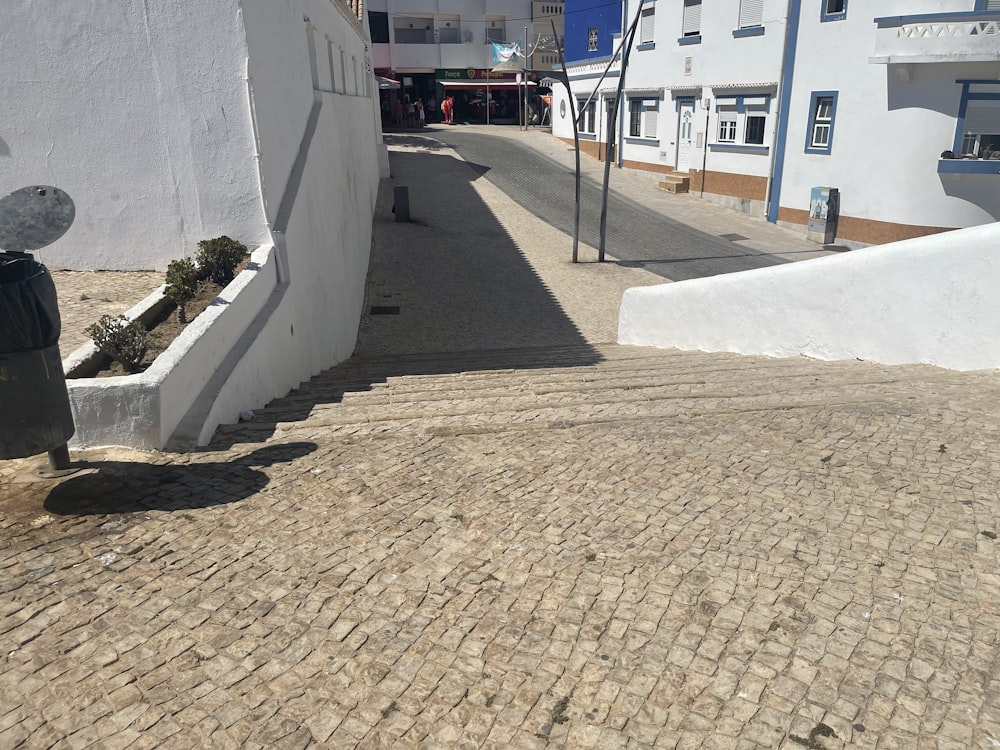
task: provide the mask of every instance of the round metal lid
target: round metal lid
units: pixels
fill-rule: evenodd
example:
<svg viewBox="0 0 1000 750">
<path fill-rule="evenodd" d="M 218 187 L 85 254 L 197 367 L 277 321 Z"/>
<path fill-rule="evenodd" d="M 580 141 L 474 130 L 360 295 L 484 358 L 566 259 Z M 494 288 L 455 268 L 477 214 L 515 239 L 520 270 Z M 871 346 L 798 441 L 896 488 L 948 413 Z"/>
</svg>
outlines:
<svg viewBox="0 0 1000 750">
<path fill-rule="evenodd" d="M 0 200 L 0 249 L 17 252 L 36 250 L 55 242 L 67 232 L 75 219 L 75 205 L 69 195 L 58 188 L 50 186 L 28 186 L 15 191 Z"/>
</svg>

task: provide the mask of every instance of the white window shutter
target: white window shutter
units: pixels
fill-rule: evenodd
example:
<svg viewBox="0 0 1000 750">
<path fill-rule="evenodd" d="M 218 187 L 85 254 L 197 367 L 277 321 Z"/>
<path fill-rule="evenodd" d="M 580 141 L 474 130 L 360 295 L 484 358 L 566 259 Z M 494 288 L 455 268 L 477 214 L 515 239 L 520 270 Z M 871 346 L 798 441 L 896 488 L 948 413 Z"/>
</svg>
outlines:
<svg viewBox="0 0 1000 750">
<path fill-rule="evenodd" d="M 700 32 L 701 24 L 701 0 L 684 0 L 684 4 L 683 25 L 682 29 L 684 35 L 693 35 Z"/>
<path fill-rule="evenodd" d="M 645 137 L 650 138 L 656 138 L 658 119 L 657 102 L 651 102 L 647 101 L 645 104 Z"/>
<path fill-rule="evenodd" d="M 763 0 L 741 0 L 739 22 L 739 29 L 758 26 L 762 25 L 763 11 Z"/>
<path fill-rule="evenodd" d="M 973 100 L 968 102 L 963 132 L 973 134 L 988 134 L 993 135 L 1000 134 L 1000 101 L 994 100 L 987 100 L 979 101 Z"/>
<path fill-rule="evenodd" d="M 650 43 L 654 41 L 654 34 L 655 6 L 648 8 L 642 10 L 641 17 L 639 35 L 640 44 Z"/>
<path fill-rule="evenodd" d="M 1000 11 L 1000 0 L 987 0 L 986 5 L 986 11 Z"/>
</svg>

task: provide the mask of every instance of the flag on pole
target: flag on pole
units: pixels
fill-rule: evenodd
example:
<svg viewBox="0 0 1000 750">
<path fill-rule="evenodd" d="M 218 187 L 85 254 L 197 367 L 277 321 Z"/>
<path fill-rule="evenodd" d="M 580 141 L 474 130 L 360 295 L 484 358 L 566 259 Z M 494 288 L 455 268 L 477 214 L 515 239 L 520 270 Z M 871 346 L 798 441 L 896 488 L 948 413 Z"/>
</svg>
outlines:
<svg viewBox="0 0 1000 750">
<path fill-rule="evenodd" d="M 519 56 L 523 56 L 520 47 L 520 41 L 513 43 L 504 43 L 492 42 L 492 62 L 509 62 Z"/>
</svg>

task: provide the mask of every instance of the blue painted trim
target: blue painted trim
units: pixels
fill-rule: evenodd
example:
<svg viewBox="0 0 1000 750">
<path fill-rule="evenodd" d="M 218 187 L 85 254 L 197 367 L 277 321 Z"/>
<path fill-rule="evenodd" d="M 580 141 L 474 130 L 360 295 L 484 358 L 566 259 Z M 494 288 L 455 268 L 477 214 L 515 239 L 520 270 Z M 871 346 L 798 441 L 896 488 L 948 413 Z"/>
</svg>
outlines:
<svg viewBox="0 0 1000 750">
<path fill-rule="evenodd" d="M 579 138 L 585 140 L 596 140 L 596 134 L 585 133 L 583 132 L 579 132 L 578 135 Z"/>
<path fill-rule="evenodd" d="M 993 101 L 1000 100 L 1000 93 L 968 92 L 968 98 L 974 100 L 989 100 Z"/>
<path fill-rule="evenodd" d="M 750 27 L 733 30 L 731 35 L 735 38 L 743 38 L 748 37 L 761 36 L 765 34 L 765 28 L 762 26 Z"/>
<path fill-rule="evenodd" d="M 659 146 L 660 142 L 658 138 L 654 139 L 630 136 L 624 138 L 624 142 L 629 144 L 636 145 Z"/>
<path fill-rule="evenodd" d="M 655 42 L 649 42 L 638 45 L 636 48 L 639 51 L 643 51 L 655 49 Z"/>
<path fill-rule="evenodd" d="M 784 55 L 782 61 L 779 107 L 775 148 L 775 156 L 767 218 L 770 223 L 777 223 L 779 210 L 789 123 L 789 114 L 801 12 L 801 2 L 791 2 L 790 6 Z"/>
<path fill-rule="evenodd" d="M 810 103 L 804 152 L 808 154 L 816 154 L 829 155 L 832 151 L 838 97 L 839 91 L 812 91 L 810 97 Z M 825 147 L 815 147 L 811 145 L 812 130 L 815 123 L 814 119 L 816 107 L 816 103 L 819 98 L 829 98 L 832 97 L 829 137 Z"/>
<path fill-rule="evenodd" d="M 571 81 L 575 81 L 596 78 L 601 78 L 603 74 L 602 72 L 596 72 L 598 73 L 586 74 L 570 75 L 568 76 Z M 620 75 L 620 71 L 613 73 L 608 73 L 607 79 L 615 78 L 616 80 Z"/>
<path fill-rule="evenodd" d="M 741 152 L 760 153 L 765 154 L 769 153 L 769 146 L 765 145 L 747 144 L 715 143 L 708 144 L 710 150 L 715 151 Z"/>
<path fill-rule="evenodd" d="M 695 105 L 697 99 L 693 96 L 682 96 L 675 98 L 675 112 L 679 112 L 680 109 L 683 104 L 688 104 Z"/>
<path fill-rule="evenodd" d="M 700 44 L 702 40 L 701 34 L 695 35 L 682 37 L 678 39 L 678 44 L 682 46 L 689 45 Z"/>
<path fill-rule="evenodd" d="M 938 161 L 937 173 L 942 174 L 995 174 L 1000 175 L 1000 160 L 983 160 L 949 159 L 942 159 Z"/>
<path fill-rule="evenodd" d="M 827 0 L 820 0 L 821 4 L 820 9 L 820 22 L 826 22 L 846 20 L 848 7 L 848 0 L 844 0 L 844 5 L 843 10 L 835 13 L 829 14 L 825 11 Z"/>
<path fill-rule="evenodd" d="M 960 150 L 964 134 L 964 123 L 966 116 L 968 97 L 968 92 L 970 84 L 965 83 L 962 89 L 959 109 L 956 126 L 956 130 L 954 138 L 952 151 L 957 154 Z"/>
<path fill-rule="evenodd" d="M 987 79 L 956 79 L 955 83 L 962 84 L 989 85 L 996 85 L 1000 86 L 1000 80 L 994 79 L 989 80 Z"/>
<path fill-rule="evenodd" d="M 900 16 L 878 17 L 873 20 L 880 26 L 893 26 L 913 22 L 940 21 L 960 21 L 983 20 L 993 20 L 1000 17 L 1000 11 L 994 11 L 976 10 L 976 11 L 945 13 L 938 13 Z"/>
</svg>

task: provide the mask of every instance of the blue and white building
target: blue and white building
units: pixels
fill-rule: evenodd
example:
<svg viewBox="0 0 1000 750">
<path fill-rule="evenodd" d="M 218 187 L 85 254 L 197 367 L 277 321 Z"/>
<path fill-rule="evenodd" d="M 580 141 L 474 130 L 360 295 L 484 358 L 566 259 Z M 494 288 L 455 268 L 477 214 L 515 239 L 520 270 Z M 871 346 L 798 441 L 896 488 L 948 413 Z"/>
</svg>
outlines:
<svg viewBox="0 0 1000 750">
<path fill-rule="evenodd" d="M 627 0 L 621 14 L 621 30 L 640 17 L 627 71 L 617 136 L 610 153 L 619 165 L 652 173 L 667 187 L 693 193 L 774 222 L 805 228 L 814 186 L 837 187 L 841 199 L 837 239 L 862 243 L 880 243 L 1000 220 L 1000 0 L 904 0 L 869 3 L 858 0 Z M 570 57 L 584 42 L 583 3 L 569 2 L 566 9 L 567 70 L 577 99 L 590 92 L 595 60 Z M 559 114 L 565 91 L 555 90 L 553 133 L 566 140 L 572 139 L 572 122 Z M 585 127 L 589 153 L 606 156 L 605 129 L 598 121 L 593 129 Z M 600 121 L 614 95 L 617 76 L 598 87 L 595 120 Z"/>
</svg>

